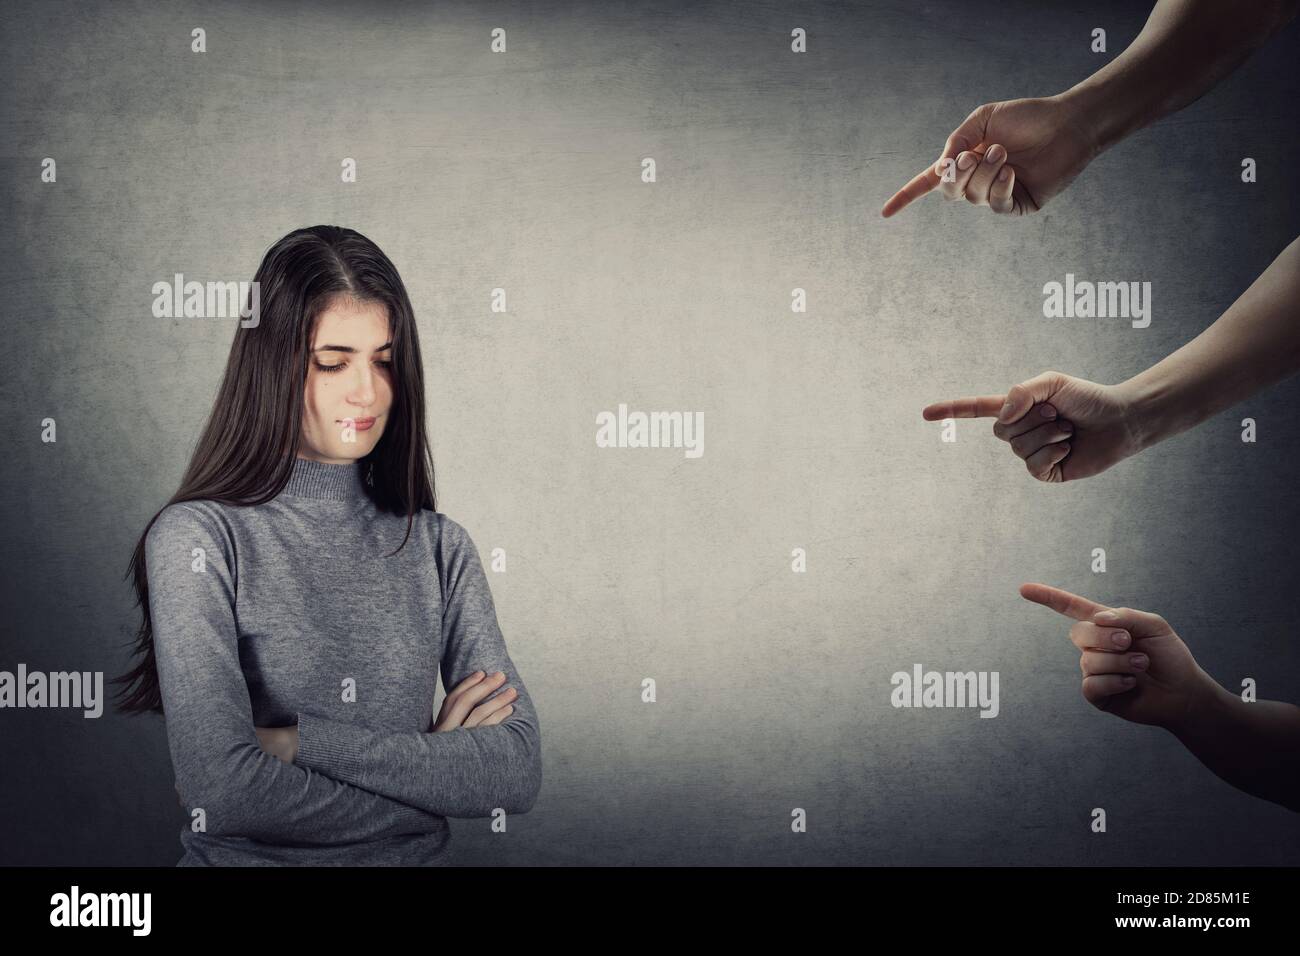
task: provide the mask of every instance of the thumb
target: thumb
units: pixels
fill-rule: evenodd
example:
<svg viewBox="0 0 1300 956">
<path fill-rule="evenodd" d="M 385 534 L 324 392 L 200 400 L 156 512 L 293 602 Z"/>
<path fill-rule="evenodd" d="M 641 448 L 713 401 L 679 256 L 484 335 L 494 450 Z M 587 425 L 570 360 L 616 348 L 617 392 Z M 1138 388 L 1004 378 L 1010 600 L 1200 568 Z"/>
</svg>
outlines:
<svg viewBox="0 0 1300 956">
<path fill-rule="evenodd" d="M 976 108 L 949 136 L 939 162 L 945 159 L 954 158 L 963 150 L 972 150 L 983 141 L 993 104 L 986 104 Z"/>
<path fill-rule="evenodd" d="M 1163 617 L 1158 614 L 1120 606 L 1096 612 L 1092 617 L 1093 623 L 1108 627 L 1121 628 L 1128 631 L 1133 638 L 1164 636 L 1173 633 L 1173 629 Z"/>
<path fill-rule="evenodd" d="M 1048 401 L 1059 389 L 1063 376 L 1059 372 L 1047 371 L 1022 383 L 1012 386 L 998 415 L 998 422 L 1002 424 L 1010 424 L 1018 420 L 1032 408 L 1034 404 Z"/>
</svg>

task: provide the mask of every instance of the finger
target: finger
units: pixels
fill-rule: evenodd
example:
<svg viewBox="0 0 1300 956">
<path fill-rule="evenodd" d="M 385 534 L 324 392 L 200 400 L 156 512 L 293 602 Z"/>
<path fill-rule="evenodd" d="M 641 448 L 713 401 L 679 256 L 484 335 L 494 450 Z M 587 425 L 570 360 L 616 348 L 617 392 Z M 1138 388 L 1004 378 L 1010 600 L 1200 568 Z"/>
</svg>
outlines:
<svg viewBox="0 0 1300 956">
<path fill-rule="evenodd" d="M 1045 446 L 1071 438 L 1073 427 L 1070 422 L 1058 419 L 1050 421 L 1026 432 L 1010 440 L 1012 452 L 1021 458 L 1027 460 Z"/>
<path fill-rule="evenodd" d="M 1056 408 L 1050 403 L 1041 403 L 1032 407 L 1030 413 L 1010 424 L 995 422 L 993 430 L 995 436 L 1006 441 L 1039 427 L 1046 420 L 1050 421 L 1056 419 L 1058 413 Z"/>
<path fill-rule="evenodd" d="M 1072 625 L 1069 634 L 1071 642 L 1081 650 L 1102 650 L 1107 651 L 1126 650 L 1130 645 L 1132 640 L 1127 631 L 1108 626 L 1099 625 L 1088 620 L 1080 620 Z"/>
<path fill-rule="evenodd" d="M 984 153 L 981 160 L 974 169 L 965 190 L 965 199 L 975 205 L 989 205 L 989 193 L 997 174 L 1007 160 L 1007 150 L 999 144 L 991 144 Z"/>
<path fill-rule="evenodd" d="M 514 711 L 513 706 L 508 706 L 490 716 L 477 726 L 486 726 L 500 723 L 510 716 Z"/>
<path fill-rule="evenodd" d="M 882 217 L 887 218 L 891 217 L 911 203 L 927 194 L 937 187 L 941 181 L 941 176 L 934 166 L 927 169 L 916 176 L 890 198 L 882 208 L 881 213 Z"/>
<path fill-rule="evenodd" d="M 517 696 L 517 692 L 511 688 L 474 708 L 467 717 L 463 725 L 468 727 L 480 725 L 484 719 L 502 708 L 509 705 Z"/>
<path fill-rule="evenodd" d="M 1102 675 L 1090 675 L 1083 678 L 1082 683 L 1083 696 L 1091 703 L 1104 709 L 1103 705 L 1109 703 L 1109 698 L 1132 690 L 1136 685 L 1137 678 L 1132 675 L 1106 674 Z"/>
<path fill-rule="evenodd" d="M 1138 653 L 1124 653 L 1102 652 L 1087 650 L 1081 656 L 1081 669 L 1085 675 L 1120 674 L 1137 674 L 1146 670 L 1149 660 L 1146 654 Z"/>
<path fill-rule="evenodd" d="M 1055 481 L 1060 479 L 1055 470 L 1058 464 L 1068 456 L 1070 448 L 1069 442 L 1059 442 L 1044 446 L 1025 459 L 1027 469 L 1033 477 L 1043 481 Z"/>
<path fill-rule="evenodd" d="M 449 712 L 449 716 L 454 720 L 456 725 L 460 726 L 471 710 L 486 697 L 504 685 L 505 678 L 503 673 L 499 673 L 484 678 L 474 685 L 458 693 Z"/>
<path fill-rule="evenodd" d="M 1123 628 L 1129 631 L 1135 639 L 1173 634 L 1173 628 L 1161 615 L 1125 607 L 1101 609 L 1093 618 L 1096 622 L 1109 626 Z"/>
<path fill-rule="evenodd" d="M 1034 404 L 1049 401 L 1060 388 L 1063 375 L 1054 371 L 1047 371 L 1026 381 L 1013 386 L 1008 390 L 1006 401 L 998 416 L 999 423 L 1010 424 L 1018 420 L 1032 408 Z"/>
<path fill-rule="evenodd" d="M 499 712 L 506 707 L 511 707 L 518 693 L 512 688 L 475 708 L 468 716 L 463 726 L 469 727 L 482 725 L 487 718 Z"/>
<path fill-rule="evenodd" d="M 476 671 L 465 678 L 461 681 L 449 692 L 448 696 L 455 694 L 475 684 L 484 679 L 485 675 L 483 671 Z"/>
<path fill-rule="evenodd" d="M 1059 588 L 1039 583 L 1026 583 L 1020 587 L 1019 592 L 1025 599 L 1041 604 L 1059 613 L 1079 621 L 1092 621 L 1097 614 L 1111 609 L 1106 606 Z"/>
<path fill-rule="evenodd" d="M 991 103 L 977 108 L 949 135 L 939 158 L 931 167 L 919 174 L 887 201 L 881 211 L 882 217 L 889 218 L 911 203 L 940 186 L 946 171 L 953 180 L 957 179 L 956 158 L 961 151 L 972 149 L 982 142 Z"/>
<path fill-rule="evenodd" d="M 505 678 L 504 673 L 498 672 L 497 673 L 486 676 L 474 684 L 459 691 L 457 695 L 458 699 L 473 704 L 484 699 L 504 684 Z"/>
<path fill-rule="evenodd" d="M 923 419 L 930 421 L 953 418 L 997 417 L 999 410 L 1005 405 L 1006 395 L 999 394 L 964 398 L 934 403 L 923 408 Z"/>
<path fill-rule="evenodd" d="M 994 213 L 1005 214 L 1017 211 L 1013 196 L 1013 191 L 1015 183 L 1015 171 L 1009 164 L 1004 164 L 998 173 L 989 191 L 989 204 Z"/>
<path fill-rule="evenodd" d="M 958 200 L 964 198 L 965 192 L 973 174 L 978 167 L 981 158 L 980 154 L 973 151 L 962 151 L 956 158 L 955 165 L 949 168 L 947 173 L 943 176 L 939 187 L 945 197 L 952 200 Z M 946 163 L 947 159 L 940 162 Z"/>
<path fill-rule="evenodd" d="M 992 104 L 985 104 L 973 110 L 963 122 L 948 136 L 939 161 L 957 157 L 961 151 L 974 149 L 983 143 Z"/>
</svg>

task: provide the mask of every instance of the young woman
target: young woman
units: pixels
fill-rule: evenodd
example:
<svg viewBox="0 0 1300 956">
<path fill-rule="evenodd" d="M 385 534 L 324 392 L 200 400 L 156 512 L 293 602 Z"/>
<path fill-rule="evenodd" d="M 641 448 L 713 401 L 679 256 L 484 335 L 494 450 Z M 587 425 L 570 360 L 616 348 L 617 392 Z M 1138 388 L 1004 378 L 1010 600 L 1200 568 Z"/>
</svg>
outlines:
<svg viewBox="0 0 1300 956">
<path fill-rule="evenodd" d="M 183 865 L 433 865 L 445 862 L 450 834 L 447 819 L 527 812 L 542 784 L 539 718 L 506 649 L 479 555 L 465 529 L 435 509 L 431 458 L 426 445 L 422 364 L 412 307 L 396 268 L 374 243 L 353 230 L 319 225 L 288 234 L 267 252 L 254 278 L 261 296 L 259 320 L 237 331 L 216 403 L 177 492 L 144 530 L 130 566 L 143 618 L 137 641 L 138 665 L 123 677 L 123 711 L 164 711 L 178 791 L 191 819 L 182 831 Z M 431 716 L 439 670 L 448 693 L 436 719 Z"/>
</svg>

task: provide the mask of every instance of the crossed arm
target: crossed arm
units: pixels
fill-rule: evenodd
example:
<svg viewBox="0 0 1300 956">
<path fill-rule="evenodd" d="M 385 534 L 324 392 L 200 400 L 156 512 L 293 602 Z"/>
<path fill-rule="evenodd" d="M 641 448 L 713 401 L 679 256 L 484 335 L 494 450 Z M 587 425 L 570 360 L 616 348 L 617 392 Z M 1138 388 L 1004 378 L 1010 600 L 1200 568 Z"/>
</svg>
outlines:
<svg viewBox="0 0 1300 956">
<path fill-rule="evenodd" d="M 437 515 L 441 526 L 436 559 L 444 596 L 442 680 L 455 713 L 451 718 L 455 728 L 449 731 L 388 733 L 299 711 L 297 763 L 343 781 L 446 817 L 483 817 L 501 809 L 509 813 L 527 812 L 535 803 L 542 780 L 539 722 L 535 707 L 509 655 L 497 621 L 493 602 L 477 549 L 463 528 L 446 516 Z M 498 723 L 486 720 L 469 727 L 460 726 L 459 715 L 486 695 L 508 687 L 517 694 L 510 703 L 513 713 Z M 471 681 L 479 670 L 485 675 L 480 682 Z M 499 671 L 505 678 L 491 679 Z"/>
<path fill-rule="evenodd" d="M 477 554 L 453 532 L 440 552 L 439 571 L 452 585 L 444 612 L 444 686 L 454 687 L 474 668 L 504 670 L 517 691 L 512 718 L 496 725 L 436 734 L 386 734 L 306 714 L 306 749 L 297 763 L 284 762 L 261 747 L 239 658 L 233 610 L 235 592 L 228 538 L 197 510 L 180 503 L 163 510 L 146 537 L 146 553 L 155 654 L 173 764 L 182 806 L 203 810 L 207 834 L 248 837 L 284 845 L 330 845 L 440 830 L 446 816 L 488 815 L 497 805 L 513 813 L 530 808 L 540 787 L 540 749 L 537 717 L 504 647 Z M 205 550 L 206 571 L 199 573 L 191 569 L 193 547 Z"/>
</svg>

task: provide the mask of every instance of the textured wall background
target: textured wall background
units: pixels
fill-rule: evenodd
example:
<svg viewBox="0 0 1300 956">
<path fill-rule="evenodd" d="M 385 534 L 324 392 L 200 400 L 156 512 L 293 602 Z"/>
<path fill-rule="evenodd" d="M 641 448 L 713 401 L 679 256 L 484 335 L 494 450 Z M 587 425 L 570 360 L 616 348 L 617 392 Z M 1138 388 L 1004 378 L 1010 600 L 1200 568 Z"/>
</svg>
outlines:
<svg viewBox="0 0 1300 956">
<path fill-rule="evenodd" d="M 1084 702 L 1067 621 L 1017 596 L 1027 579 L 1163 614 L 1225 686 L 1255 676 L 1263 698 L 1300 698 L 1295 550 L 1299 381 L 1292 380 L 1101 476 L 1057 487 L 1035 483 L 983 421 L 961 422 L 953 445 L 919 415 L 929 401 L 1002 390 L 1049 367 L 1105 383 L 1128 378 L 1205 329 L 1297 234 L 1296 24 L 1204 99 L 1107 153 L 1043 214 L 1016 222 L 929 198 L 887 222 L 880 203 L 936 154 L 948 132 L 982 101 L 1060 92 L 1124 49 L 1146 20 L 1143 4 L 1092 3 L 1087 13 L 1034 3 L 582 4 L 74 4 L 43 1 L 4 6 L 3 127 L 4 441 L 1 668 L 123 671 L 136 618 L 123 572 L 142 526 L 174 489 L 213 398 L 233 333 L 231 322 L 154 319 L 150 285 L 172 277 L 249 280 L 265 248 L 292 228 L 322 222 L 352 226 L 378 242 L 404 274 L 421 324 L 440 508 L 469 528 L 481 550 L 507 549 L 509 573 L 490 575 L 504 632 L 542 717 L 546 782 L 537 808 L 494 839 L 483 821 L 453 821 L 458 860 L 489 863 L 1276 864 L 1300 862 L 1300 818 L 1222 784 L 1165 732 L 1112 719 Z M 181 825 L 162 720 L 53 710 L 0 711 L 0 864 L 173 864 Z M 891 708 L 889 675 L 912 666 L 1001 672 L 1001 714 Z M 1153 282 L 1153 322 L 1043 319 L 1041 287 L 1066 276 Z M 705 453 L 595 448 L 595 414 L 618 407 L 705 412 Z M 508 289 L 509 315 L 487 311 L 495 286 Z M 1110 54 L 1088 51 L 1094 26 L 1108 29 Z M 1088 812 L 1107 808 L 1109 833 L 1090 834 Z M 507 28 L 508 53 L 489 53 L 489 30 Z M 1259 161 L 1259 183 L 1239 182 L 1243 156 Z M 808 574 L 790 573 L 791 548 L 808 549 Z M 1258 444 L 1238 440 L 1243 416 L 1259 421 Z M 1089 571 L 1091 548 L 1107 548 L 1108 574 Z M 809 313 L 790 313 L 792 288 L 808 290 Z M 808 30 L 808 54 L 788 50 L 794 26 Z M 341 158 L 358 159 L 358 182 L 340 183 Z M 808 809 L 809 832 L 789 832 L 794 806 Z M 58 184 L 39 181 L 44 156 L 58 160 Z M 658 703 L 640 703 L 642 678 L 658 680 Z M 639 181 L 643 156 L 656 158 L 659 182 Z M 44 416 L 58 420 L 58 443 L 39 441 Z M 207 30 L 207 54 L 189 51 L 193 27 Z"/>
</svg>

